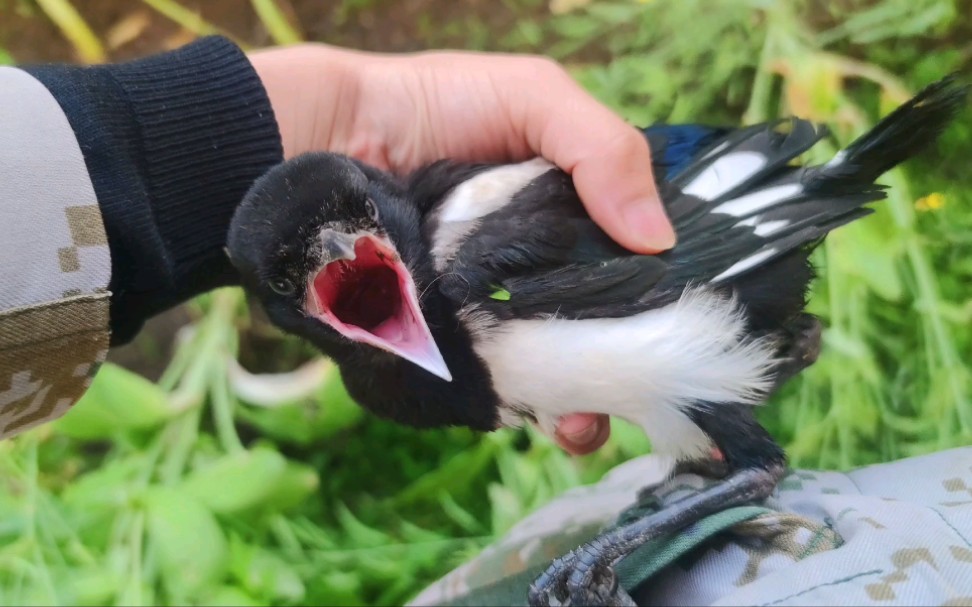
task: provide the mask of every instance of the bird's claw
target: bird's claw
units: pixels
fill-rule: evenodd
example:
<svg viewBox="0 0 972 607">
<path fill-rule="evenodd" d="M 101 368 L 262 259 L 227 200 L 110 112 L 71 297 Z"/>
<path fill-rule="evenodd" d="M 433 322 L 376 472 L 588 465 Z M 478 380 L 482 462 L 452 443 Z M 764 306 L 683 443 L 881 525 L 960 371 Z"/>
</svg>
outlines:
<svg viewBox="0 0 972 607">
<path fill-rule="evenodd" d="M 620 586 L 617 574 L 604 557 L 604 547 L 596 539 L 557 559 L 530 587 L 529 600 L 530 606 L 557 607 L 601 606 L 616 607 L 633 607 L 635 603 L 624 589 Z"/>
</svg>

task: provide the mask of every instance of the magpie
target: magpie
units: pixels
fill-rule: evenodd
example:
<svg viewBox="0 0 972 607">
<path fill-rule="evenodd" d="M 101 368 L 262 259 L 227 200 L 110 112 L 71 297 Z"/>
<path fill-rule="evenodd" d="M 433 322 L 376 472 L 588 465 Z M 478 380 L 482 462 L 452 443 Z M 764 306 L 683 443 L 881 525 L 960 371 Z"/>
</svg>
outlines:
<svg viewBox="0 0 972 607">
<path fill-rule="evenodd" d="M 736 129 L 691 125 L 654 125 L 643 130 L 653 151 L 653 169 L 661 197 L 678 238 L 677 246 L 659 255 L 636 255 L 613 242 L 587 215 L 568 175 L 540 158 L 510 165 L 439 161 L 401 178 L 336 153 L 307 153 L 276 166 L 255 182 L 232 218 L 226 249 L 247 291 L 259 300 L 274 324 L 313 343 L 339 365 L 349 393 L 367 409 L 416 428 L 461 425 L 485 431 L 530 421 L 551 434 L 562 416 L 577 412 L 606 413 L 641 424 L 656 451 L 680 466 L 697 467 L 722 481 L 661 511 L 604 534 L 552 563 L 530 588 L 530 604 L 634 604 L 617 583 L 612 566 L 644 542 L 677 531 L 722 508 L 768 497 L 785 471 L 785 452 L 756 421 L 753 410 L 783 383 L 815 361 L 820 348 L 821 323 L 804 310 L 814 271 L 808 257 L 829 231 L 871 213 L 867 204 L 886 197 L 876 178 L 932 143 L 964 104 L 968 89 L 951 76 L 926 88 L 824 164 L 809 165 L 798 159 L 828 134 L 826 127 L 794 117 Z"/>
</svg>

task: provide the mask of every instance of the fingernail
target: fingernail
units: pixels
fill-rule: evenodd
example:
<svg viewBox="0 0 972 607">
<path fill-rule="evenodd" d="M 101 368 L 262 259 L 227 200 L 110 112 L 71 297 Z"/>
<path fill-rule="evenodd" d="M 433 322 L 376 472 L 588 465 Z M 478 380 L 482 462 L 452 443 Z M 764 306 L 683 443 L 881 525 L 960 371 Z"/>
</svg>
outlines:
<svg viewBox="0 0 972 607">
<path fill-rule="evenodd" d="M 657 200 L 642 200 L 631 203 L 624 209 L 623 214 L 627 229 L 634 240 L 641 243 L 653 252 L 660 252 L 672 248 L 676 242 L 676 237 L 662 206 Z"/>
<path fill-rule="evenodd" d="M 600 432 L 600 422 L 593 422 L 577 432 L 562 435 L 564 439 L 576 445 L 584 445 L 596 439 Z"/>
</svg>

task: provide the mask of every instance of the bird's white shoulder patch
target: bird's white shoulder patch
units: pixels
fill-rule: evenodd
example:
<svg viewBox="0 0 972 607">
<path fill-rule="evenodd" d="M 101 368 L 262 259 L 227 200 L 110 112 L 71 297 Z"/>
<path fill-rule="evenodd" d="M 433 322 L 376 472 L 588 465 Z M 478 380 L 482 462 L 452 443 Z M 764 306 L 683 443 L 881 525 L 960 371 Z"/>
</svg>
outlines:
<svg viewBox="0 0 972 607">
<path fill-rule="evenodd" d="M 700 288 L 687 290 L 677 303 L 626 318 L 517 320 L 473 332 L 476 352 L 489 367 L 496 390 L 506 407 L 533 412 L 543 430 L 551 434 L 560 416 L 579 412 L 604 413 L 619 416 L 642 426 L 652 442 L 656 452 L 679 458 L 705 456 L 712 443 L 685 413 L 699 403 L 758 403 L 770 385 L 775 353 L 774 345 L 768 340 L 748 340 L 743 315 L 736 301 Z"/>
<path fill-rule="evenodd" d="M 496 167 L 477 175 L 455 187 L 439 208 L 439 220 L 445 222 L 461 222 L 480 218 L 506 205 L 514 195 L 540 175 L 555 167 L 550 163 L 540 157 L 524 162 Z"/>
<path fill-rule="evenodd" d="M 481 173 L 455 187 L 436 210 L 438 226 L 433 238 L 432 255 L 437 270 L 442 271 L 448 262 L 455 254 L 462 239 L 476 227 L 479 219 L 507 205 L 515 195 L 536 178 L 554 168 L 551 163 L 540 157 L 520 163 L 500 166 Z"/>
</svg>

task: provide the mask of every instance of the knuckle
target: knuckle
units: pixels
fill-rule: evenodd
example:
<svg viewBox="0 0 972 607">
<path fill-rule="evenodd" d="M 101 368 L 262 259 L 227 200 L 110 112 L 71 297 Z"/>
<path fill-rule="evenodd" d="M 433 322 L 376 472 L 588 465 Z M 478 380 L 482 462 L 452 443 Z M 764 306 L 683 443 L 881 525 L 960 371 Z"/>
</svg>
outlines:
<svg viewBox="0 0 972 607">
<path fill-rule="evenodd" d="M 621 130 L 612 138 L 607 147 L 613 152 L 625 157 L 637 157 L 649 153 L 648 143 L 646 139 L 637 129 L 625 124 L 625 128 Z"/>
<path fill-rule="evenodd" d="M 564 67 L 556 61 L 548 57 L 540 55 L 534 55 L 526 58 L 525 62 L 528 70 L 532 73 L 554 78 L 567 78 L 567 73 Z"/>
</svg>

